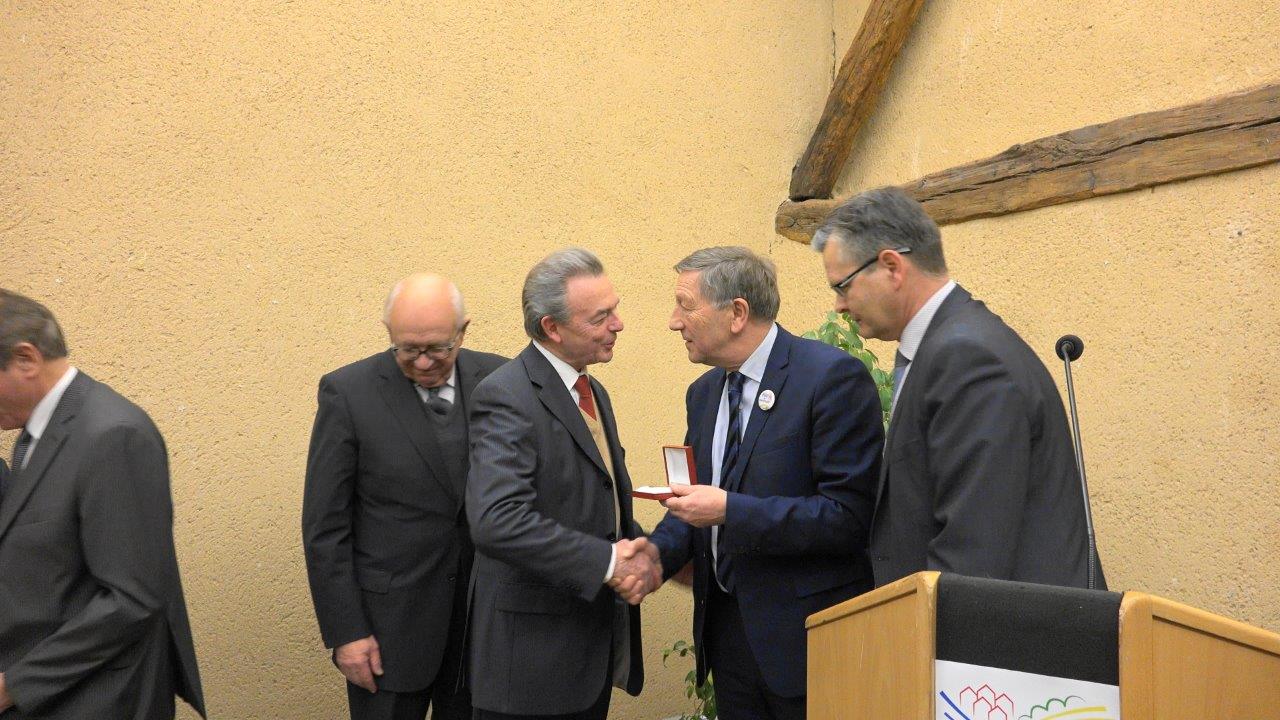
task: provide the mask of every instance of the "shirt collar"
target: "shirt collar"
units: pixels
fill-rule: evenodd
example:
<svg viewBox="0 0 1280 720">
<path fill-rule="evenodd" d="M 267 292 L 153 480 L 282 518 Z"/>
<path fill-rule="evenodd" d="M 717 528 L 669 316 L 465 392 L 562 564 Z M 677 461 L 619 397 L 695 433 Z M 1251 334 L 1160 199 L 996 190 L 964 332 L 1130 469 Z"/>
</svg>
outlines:
<svg viewBox="0 0 1280 720">
<path fill-rule="evenodd" d="M 955 280 L 950 280 L 933 294 L 906 325 L 900 338 L 898 351 L 909 361 L 913 360 L 917 350 L 937 310 L 956 285 Z"/>
<path fill-rule="evenodd" d="M 45 432 L 55 410 L 66 390 L 77 374 L 77 368 L 70 367 L 35 407 L 25 426 L 25 431 L 36 440 L 40 439 Z"/>
<path fill-rule="evenodd" d="M 567 389 L 572 389 L 576 383 L 578 376 L 586 373 L 580 373 L 566 362 L 558 357 L 535 339 L 532 343 L 538 351 L 542 353 L 565 384 Z"/>
<path fill-rule="evenodd" d="M 442 388 L 447 387 L 456 389 L 457 383 L 457 364 L 455 363 L 451 370 L 450 374 L 444 383 L 438 387 Z M 425 391 L 430 389 L 420 386 L 416 386 L 421 388 Z"/>
<path fill-rule="evenodd" d="M 778 325 L 774 322 L 769 331 L 759 345 L 738 370 L 743 376 L 759 384 L 762 380 L 765 369 L 778 333 Z"/>
</svg>

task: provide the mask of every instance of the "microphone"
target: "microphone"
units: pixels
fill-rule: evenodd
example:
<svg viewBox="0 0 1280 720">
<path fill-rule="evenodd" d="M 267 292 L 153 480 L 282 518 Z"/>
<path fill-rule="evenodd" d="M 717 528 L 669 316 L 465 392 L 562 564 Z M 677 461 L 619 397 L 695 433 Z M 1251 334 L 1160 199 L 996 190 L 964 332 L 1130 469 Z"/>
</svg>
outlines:
<svg viewBox="0 0 1280 720">
<path fill-rule="evenodd" d="M 1081 357 L 1084 347 L 1083 341 L 1076 335 L 1069 334 L 1061 337 L 1055 344 L 1055 352 L 1064 362 L 1064 366 L 1071 418 L 1074 454 L 1078 469 L 1085 512 L 1086 526 L 1088 538 L 1088 589 L 1096 589 L 1096 574 L 1097 556 L 1096 541 L 1086 477 L 1074 389 L 1070 364 Z"/>
<path fill-rule="evenodd" d="M 1057 355 L 1060 359 L 1074 361 L 1079 359 L 1083 352 L 1084 346 L 1083 341 L 1077 336 L 1068 334 L 1062 337 L 1058 340 L 1055 346 L 1055 350 Z"/>
</svg>

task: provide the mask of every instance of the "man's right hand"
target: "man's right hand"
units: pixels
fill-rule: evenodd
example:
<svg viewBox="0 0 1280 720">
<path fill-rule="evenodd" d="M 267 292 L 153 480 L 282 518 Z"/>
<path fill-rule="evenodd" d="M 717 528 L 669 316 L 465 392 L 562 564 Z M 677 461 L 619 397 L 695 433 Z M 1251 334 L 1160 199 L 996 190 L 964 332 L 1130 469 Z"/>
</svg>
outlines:
<svg viewBox="0 0 1280 720">
<path fill-rule="evenodd" d="M 633 541 L 623 540 L 616 543 L 617 553 L 613 577 L 609 580 L 609 586 L 629 603 L 637 606 L 646 595 L 658 589 L 662 582 L 662 568 L 657 547 L 642 536 Z"/>
<path fill-rule="evenodd" d="M 341 645 L 335 649 L 335 663 L 348 681 L 372 693 L 378 692 L 374 677 L 383 675 L 382 663 L 379 646 L 374 636 L 370 636 Z"/>
</svg>

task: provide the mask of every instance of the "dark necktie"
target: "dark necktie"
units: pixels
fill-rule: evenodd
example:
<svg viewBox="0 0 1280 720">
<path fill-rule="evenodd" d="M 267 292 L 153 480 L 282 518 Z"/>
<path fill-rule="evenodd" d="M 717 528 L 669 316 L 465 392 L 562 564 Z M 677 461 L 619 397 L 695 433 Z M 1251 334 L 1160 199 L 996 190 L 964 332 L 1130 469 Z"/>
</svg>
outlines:
<svg viewBox="0 0 1280 720">
<path fill-rule="evenodd" d="M 11 466 L 12 472 L 16 473 L 22 470 L 25 459 L 33 440 L 33 436 L 24 428 L 18 439 L 14 449 Z"/>
<path fill-rule="evenodd" d="M 594 420 L 597 419 L 594 401 L 592 391 L 587 374 L 580 374 L 575 382 L 574 389 L 578 392 L 579 396 L 578 404 L 581 410 Z"/>
<path fill-rule="evenodd" d="M 426 402 L 428 408 L 435 414 L 439 416 L 444 416 L 448 414 L 453 404 L 439 394 L 444 386 L 437 387 L 427 388 L 428 398 Z"/>
<path fill-rule="evenodd" d="M 894 384 L 892 398 L 895 405 L 900 392 L 902 381 L 905 375 L 911 360 L 907 358 L 898 350 L 895 354 L 895 362 L 892 375 Z"/>
<path fill-rule="evenodd" d="M 33 438 L 24 428 L 14 448 L 11 465 L 9 473 L 10 477 L 15 476 L 21 469 L 32 442 Z M 6 492 L 9 481 L 3 472 L 0 472 L 0 501 L 2 501 Z"/>
<path fill-rule="evenodd" d="M 727 384 L 728 418 L 724 449 L 720 472 L 720 486 L 724 488 L 737 461 L 741 440 L 741 405 L 744 377 L 740 372 L 730 372 L 727 376 Z M 716 534 L 717 546 L 717 561 L 715 570 L 719 584 L 728 591 L 732 592 L 730 560 L 719 552 L 718 545 L 726 529 L 722 526 Z"/>
</svg>

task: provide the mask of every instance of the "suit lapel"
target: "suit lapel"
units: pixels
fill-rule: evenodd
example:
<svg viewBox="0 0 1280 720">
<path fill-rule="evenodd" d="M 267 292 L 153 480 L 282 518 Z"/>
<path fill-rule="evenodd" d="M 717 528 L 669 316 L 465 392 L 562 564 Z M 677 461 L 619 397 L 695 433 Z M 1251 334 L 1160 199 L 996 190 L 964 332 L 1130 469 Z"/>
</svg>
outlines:
<svg viewBox="0 0 1280 720">
<path fill-rule="evenodd" d="M 788 376 L 786 371 L 793 337 L 779 326 L 778 332 L 756 395 L 757 399 L 766 391 L 771 391 L 777 399 L 782 397 L 782 390 Z M 751 413 L 739 451 L 738 459 L 726 483 L 722 481 L 722 487 L 730 491 L 740 491 L 741 480 L 752 451 L 774 411 L 760 409 L 757 405 Z"/>
<path fill-rule="evenodd" d="M 553 416 L 564 426 L 584 454 L 602 471 L 609 472 L 577 405 L 573 401 L 567 388 L 554 368 L 535 346 L 531 344 L 521 353 L 521 359 L 525 365 L 531 381 L 538 389 L 539 399 Z"/>
<path fill-rule="evenodd" d="M 614 466 L 612 475 L 616 485 L 620 508 L 622 512 L 621 525 L 625 534 L 629 531 L 632 518 L 631 484 L 623 459 L 623 452 L 610 399 L 603 387 L 595 378 L 591 378 L 594 396 Z"/>
<path fill-rule="evenodd" d="M 378 365 L 380 395 L 426 465 L 433 480 L 451 497 L 459 499 L 458 491 L 448 480 L 449 475 L 441 460 L 440 450 L 421 399 L 414 388 L 412 382 L 407 379 L 396 365 L 390 351 L 387 351 Z"/>
<path fill-rule="evenodd" d="M 44 433 L 23 470 L 13 469 L 9 477 L 4 500 L 0 507 L 0 540 L 4 536 L 19 511 L 61 450 L 70 433 L 69 425 L 82 407 L 85 395 L 93 381 L 82 372 L 78 372 L 64 393 L 57 406 Z"/>
<path fill-rule="evenodd" d="M 709 484 L 712 480 L 712 456 L 714 444 L 716 422 L 720 400 L 724 393 L 724 387 L 727 374 L 722 368 L 714 368 L 708 382 L 708 396 L 703 403 L 703 414 L 699 420 L 697 441 L 694 448 L 699 482 Z"/>
<path fill-rule="evenodd" d="M 918 362 L 927 360 L 931 349 L 930 337 L 937 338 L 935 330 L 973 299 L 969 293 L 958 284 L 939 306 L 929 324 L 911 364 L 919 368 Z M 891 416 L 885 443 L 885 456 L 882 460 L 876 498 L 877 508 L 887 481 L 889 466 L 888 458 L 892 455 L 899 425 L 898 418 L 902 416 L 920 391 L 919 382 L 905 386 L 899 395 Z"/>
</svg>

